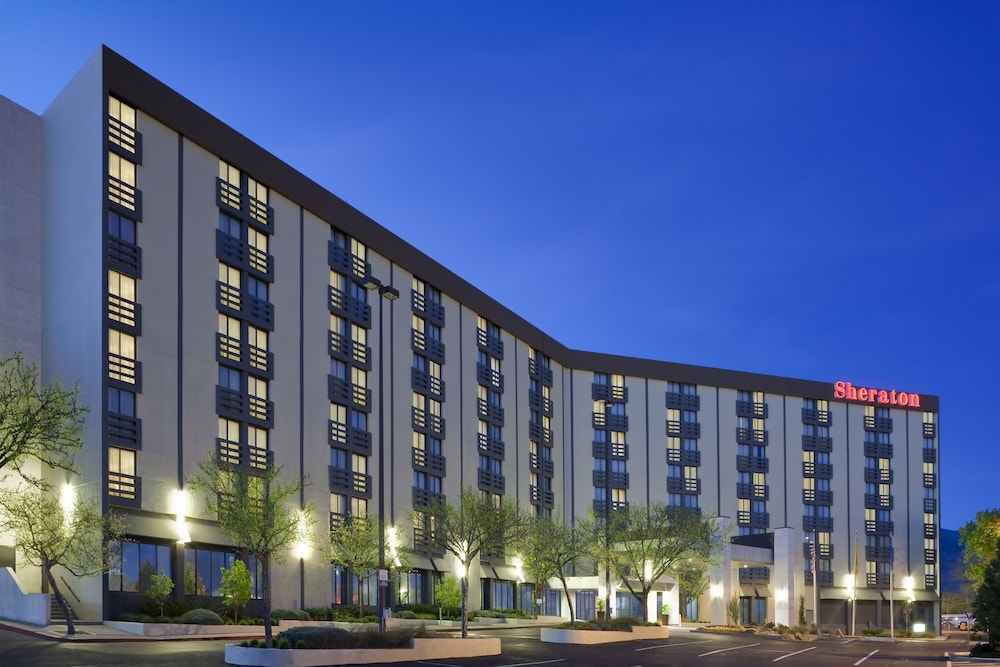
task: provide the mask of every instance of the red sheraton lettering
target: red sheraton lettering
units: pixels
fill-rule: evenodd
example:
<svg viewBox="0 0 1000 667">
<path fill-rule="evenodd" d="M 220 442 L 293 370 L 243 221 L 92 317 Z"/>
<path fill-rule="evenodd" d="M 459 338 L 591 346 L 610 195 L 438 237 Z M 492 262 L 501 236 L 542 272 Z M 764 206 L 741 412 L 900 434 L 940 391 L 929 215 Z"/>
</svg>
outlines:
<svg viewBox="0 0 1000 667">
<path fill-rule="evenodd" d="M 851 382 L 837 381 L 834 385 L 834 398 L 883 405 L 897 405 L 903 407 L 920 408 L 920 395 L 916 393 L 901 392 L 894 389 L 889 390 L 865 387 L 855 387 Z"/>
</svg>

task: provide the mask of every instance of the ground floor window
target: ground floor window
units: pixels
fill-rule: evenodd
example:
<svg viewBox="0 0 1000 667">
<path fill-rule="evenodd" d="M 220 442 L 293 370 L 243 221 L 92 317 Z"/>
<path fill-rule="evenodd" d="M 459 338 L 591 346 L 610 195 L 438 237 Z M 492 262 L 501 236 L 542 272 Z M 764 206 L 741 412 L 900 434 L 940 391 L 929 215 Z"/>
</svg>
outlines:
<svg viewBox="0 0 1000 667">
<path fill-rule="evenodd" d="M 396 574 L 396 603 L 400 605 L 425 604 L 430 603 L 432 598 L 430 581 L 433 581 L 433 577 L 429 572 L 422 570 L 412 570 L 414 571 Z"/>
<path fill-rule="evenodd" d="M 201 547 L 184 547 L 184 595 L 219 597 L 223 570 L 228 570 L 236 556 L 235 552 Z"/>
<path fill-rule="evenodd" d="M 108 574 L 108 591 L 145 592 L 150 591 L 151 577 L 155 574 L 165 574 L 172 577 L 173 573 L 171 556 L 172 550 L 169 545 L 133 540 L 123 540 L 117 545 L 121 558 L 120 567 Z"/>
<path fill-rule="evenodd" d="M 561 607 L 561 595 L 559 590 L 555 589 L 546 589 L 544 595 L 544 601 L 543 614 L 550 616 L 562 616 Z"/>
<path fill-rule="evenodd" d="M 515 584 L 513 581 L 489 579 L 482 579 L 483 609 L 516 609 L 515 594 Z"/>
</svg>

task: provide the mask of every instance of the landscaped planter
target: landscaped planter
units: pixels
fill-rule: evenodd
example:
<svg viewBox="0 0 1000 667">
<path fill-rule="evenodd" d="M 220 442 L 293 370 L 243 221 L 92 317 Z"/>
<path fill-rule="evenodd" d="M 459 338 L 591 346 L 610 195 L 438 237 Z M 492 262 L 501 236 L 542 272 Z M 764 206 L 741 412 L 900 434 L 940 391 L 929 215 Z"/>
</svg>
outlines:
<svg viewBox="0 0 1000 667">
<path fill-rule="evenodd" d="M 104 621 L 103 625 L 131 634 L 141 636 L 178 636 L 217 635 L 257 637 L 264 636 L 264 625 L 213 625 L 170 623 L 146 623 L 119 621 Z"/>
<path fill-rule="evenodd" d="M 669 639 L 669 629 L 665 626 L 633 626 L 631 632 L 621 631 L 583 630 L 570 629 L 542 628 L 540 638 L 542 642 L 576 644 L 598 644 L 645 639 Z"/>
<path fill-rule="evenodd" d="M 225 649 L 224 660 L 228 664 L 250 667 L 317 667 L 330 665 L 375 664 L 379 663 L 464 658 L 493 655 L 499 655 L 501 651 L 501 642 L 499 638 L 465 639 L 455 638 L 413 638 L 409 649 L 266 649 L 227 645 Z"/>
</svg>

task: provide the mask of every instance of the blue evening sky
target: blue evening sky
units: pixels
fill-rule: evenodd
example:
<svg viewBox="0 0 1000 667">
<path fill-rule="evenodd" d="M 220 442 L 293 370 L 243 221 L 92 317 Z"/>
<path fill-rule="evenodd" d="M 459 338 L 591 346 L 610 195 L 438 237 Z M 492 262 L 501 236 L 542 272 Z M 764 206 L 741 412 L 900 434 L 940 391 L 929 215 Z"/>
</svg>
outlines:
<svg viewBox="0 0 1000 667">
<path fill-rule="evenodd" d="M 1000 314 L 1000 9 L 998 1 L 555 1 L 143 2 L 0 0 L 0 94 L 40 113 L 102 42 L 573 348 L 834 382 L 838 380 L 941 396 L 942 524 L 956 529 L 981 509 L 1000 506 L 1000 354 L 996 351 Z"/>
</svg>

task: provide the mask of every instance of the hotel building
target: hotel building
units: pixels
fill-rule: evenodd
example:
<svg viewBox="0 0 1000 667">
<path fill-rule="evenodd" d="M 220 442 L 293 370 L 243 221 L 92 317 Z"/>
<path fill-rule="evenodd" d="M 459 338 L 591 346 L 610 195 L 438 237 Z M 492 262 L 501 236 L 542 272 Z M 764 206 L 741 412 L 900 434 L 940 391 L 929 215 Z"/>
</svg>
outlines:
<svg viewBox="0 0 1000 667">
<path fill-rule="evenodd" d="M 171 574 L 177 596 L 217 597 L 219 569 L 238 555 L 187 487 L 205 457 L 252 470 L 275 464 L 308 482 L 300 501 L 314 507 L 318 543 L 349 514 L 377 514 L 380 497 L 401 544 L 412 549 L 413 571 L 392 583 L 392 604 L 432 602 L 434 582 L 455 564 L 431 547 L 419 513 L 437 498 L 456 499 L 464 486 L 514 500 L 530 513 L 575 518 L 606 508 L 659 501 L 721 517 L 732 533 L 704 596 L 687 607 L 685 616 L 726 623 L 730 599 L 738 596 L 742 621 L 796 624 L 799 610 L 829 626 L 887 625 L 891 598 L 898 624 L 904 600 L 914 601 L 912 618 L 936 626 L 939 609 L 939 400 L 934 396 L 827 381 L 812 381 L 571 350 L 106 47 L 98 51 L 40 116 L 0 97 L 0 353 L 22 352 L 40 366 L 44 380 L 78 381 L 90 411 L 76 477 L 52 479 L 128 516 L 122 568 L 102 577 L 78 579 L 62 574 L 73 590 L 69 601 L 81 619 L 111 619 L 138 607 L 152 571 Z M 355 578 L 314 548 L 274 568 L 274 607 L 307 608 L 374 600 L 374 582 Z M 525 608 L 555 616 L 569 614 L 561 591 L 524 580 L 513 554 L 480 562 L 470 573 L 471 608 Z M 646 611 L 618 587 L 615 612 L 658 617 L 661 604 L 669 604 L 671 623 L 681 619 L 676 581 L 663 580 Z M 604 578 L 578 577 L 574 605 L 580 617 L 592 617 Z M 0 535 L 0 556 L 32 593 L 42 589 L 41 576 L 12 555 L 10 537 Z"/>
</svg>

